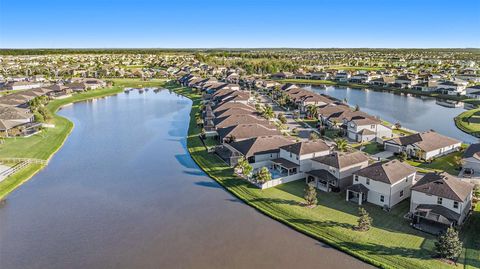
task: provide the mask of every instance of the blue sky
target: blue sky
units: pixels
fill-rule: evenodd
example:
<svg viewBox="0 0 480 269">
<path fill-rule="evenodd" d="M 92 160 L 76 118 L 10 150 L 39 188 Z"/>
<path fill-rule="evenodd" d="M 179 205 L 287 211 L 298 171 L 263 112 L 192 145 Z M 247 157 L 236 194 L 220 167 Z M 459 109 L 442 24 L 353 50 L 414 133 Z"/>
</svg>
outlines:
<svg viewBox="0 0 480 269">
<path fill-rule="evenodd" d="M 319 1 L 307 0 L 286 1 L 280 0 L 253 1 L 177 0 L 173 1 L 133 0 L 0 0 L 0 47 L 6 48 L 178 48 L 301 47 L 305 48 L 342 47 L 419 47 L 480 47 L 480 0 L 339 0 L 323 0 Z"/>
</svg>

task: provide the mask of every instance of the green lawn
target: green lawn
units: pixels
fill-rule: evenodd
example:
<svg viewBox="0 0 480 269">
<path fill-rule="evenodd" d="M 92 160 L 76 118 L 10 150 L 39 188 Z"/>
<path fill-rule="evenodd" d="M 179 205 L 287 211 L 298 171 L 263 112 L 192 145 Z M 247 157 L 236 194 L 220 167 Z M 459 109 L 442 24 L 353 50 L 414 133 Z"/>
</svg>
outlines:
<svg viewBox="0 0 480 269">
<path fill-rule="evenodd" d="M 114 81 L 116 86 L 108 88 L 89 91 L 71 96 L 67 98 L 54 100 L 50 101 L 47 107 L 53 114 L 53 119 L 49 122 L 56 126 L 53 128 L 48 128 L 40 133 L 30 137 L 6 138 L 4 144 L 0 144 L 0 158 L 33 158 L 47 160 L 61 147 L 72 129 L 73 125 L 69 120 L 56 114 L 56 111 L 62 106 L 71 103 L 112 95 L 123 91 L 123 87 L 136 87 L 163 86 L 164 80 L 141 81 L 137 79 L 116 79 Z M 30 165 L 0 183 L 0 199 L 4 197 L 31 177 L 35 173 L 44 167 L 37 165 Z"/>
<path fill-rule="evenodd" d="M 200 130 L 193 117 L 198 110 L 200 96 L 193 94 L 187 88 L 176 88 L 175 91 L 193 100 L 188 140 L 188 149 L 196 163 L 208 174 L 222 185 L 229 191 L 250 205 L 267 215 L 286 224 L 299 231 L 325 242 L 354 256 L 380 267 L 387 268 L 456 268 L 432 257 L 435 238 L 413 229 L 409 225 L 408 221 L 403 218 L 408 209 L 408 202 L 404 202 L 388 213 L 383 211 L 378 207 L 370 205 L 365 206 L 373 218 L 373 228 L 367 232 L 353 231 L 357 218 L 357 206 L 345 201 L 343 194 L 319 193 L 319 206 L 313 209 L 302 207 L 304 182 L 298 181 L 262 191 L 245 181 L 234 176 L 233 170 L 215 155 L 207 153 L 198 137 Z M 477 265 L 479 258 L 474 255 L 478 249 L 478 245 L 467 251 L 468 257 L 467 262 L 471 265 Z"/>
<path fill-rule="evenodd" d="M 475 136 L 480 136 L 480 108 L 476 109 L 474 109 L 466 111 L 455 117 L 455 123 L 458 128 L 463 131 L 471 134 Z"/>
<path fill-rule="evenodd" d="M 463 152 L 456 152 L 451 154 L 450 154 L 440 157 L 436 159 L 430 163 L 417 162 L 417 161 L 410 160 L 406 161 L 411 165 L 418 168 L 427 170 L 444 171 L 452 175 L 458 175 L 460 171 L 456 169 L 459 167 L 455 164 L 454 159 L 455 156 L 462 156 Z"/>
<path fill-rule="evenodd" d="M 360 150 L 360 149 L 363 145 L 364 149 L 363 147 L 362 151 L 371 155 L 373 155 L 375 154 L 383 151 L 383 149 L 382 145 L 374 142 L 370 142 L 368 143 L 360 144 L 355 147 Z"/>
</svg>

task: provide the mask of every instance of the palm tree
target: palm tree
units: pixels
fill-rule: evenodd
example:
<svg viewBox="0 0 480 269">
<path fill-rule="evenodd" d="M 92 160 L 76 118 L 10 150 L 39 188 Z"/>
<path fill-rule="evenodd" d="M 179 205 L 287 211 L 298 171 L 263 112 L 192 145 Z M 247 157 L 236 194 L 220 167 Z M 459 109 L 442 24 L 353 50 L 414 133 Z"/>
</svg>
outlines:
<svg viewBox="0 0 480 269">
<path fill-rule="evenodd" d="M 346 139 L 340 138 L 341 139 L 336 139 L 335 141 L 337 150 L 343 152 L 347 150 L 348 143 Z"/>
<path fill-rule="evenodd" d="M 272 107 L 268 105 L 266 105 L 263 109 L 262 115 L 267 119 L 270 119 L 274 117 L 275 115 Z"/>
<path fill-rule="evenodd" d="M 309 118 L 316 118 L 317 116 L 317 107 L 313 105 L 308 105 L 306 109 L 307 110 L 307 114 Z"/>
</svg>

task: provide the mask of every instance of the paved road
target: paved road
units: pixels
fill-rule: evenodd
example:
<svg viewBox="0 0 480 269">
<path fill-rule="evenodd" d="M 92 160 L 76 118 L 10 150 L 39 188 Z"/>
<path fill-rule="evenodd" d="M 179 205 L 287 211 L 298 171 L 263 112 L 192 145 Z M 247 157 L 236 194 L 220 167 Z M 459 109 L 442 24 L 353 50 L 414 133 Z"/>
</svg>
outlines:
<svg viewBox="0 0 480 269">
<path fill-rule="evenodd" d="M 274 103 L 270 97 L 263 95 L 259 95 L 260 103 L 265 105 L 266 104 L 272 106 L 274 112 L 276 117 L 277 117 L 279 113 L 283 113 L 286 114 L 287 121 L 286 126 L 287 126 L 289 130 L 297 129 L 299 133 L 299 138 L 303 140 L 308 140 L 311 132 L 316 130 L 312 128 L 308 127 L 305 126 L 300 123 L 295 121 L 291 115 L 291 112 L 288 112 L 275 103 Z"/>
</svg>

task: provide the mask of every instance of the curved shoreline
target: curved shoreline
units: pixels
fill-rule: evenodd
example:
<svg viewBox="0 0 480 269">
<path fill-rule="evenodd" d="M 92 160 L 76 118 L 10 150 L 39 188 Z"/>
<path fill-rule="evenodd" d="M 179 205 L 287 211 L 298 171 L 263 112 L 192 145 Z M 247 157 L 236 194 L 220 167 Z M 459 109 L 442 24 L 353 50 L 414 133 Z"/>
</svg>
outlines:
<svg viewBox="0 0 480 269">
<path fill-rule="evenodd" d="M 480 129 L 479 131 L 475 131 L 471 130 L 464 126 L 460 123 L 463 119 L 467 117 L 466 115 L 480 111 L 480 108 L 476 108 L 474 109 L 468 110 L 461 113 L 457 116 L 454 119 L 455 125 L 458 129 L 467 134 L 471 135 L 475 137 L 480 138 Z"/>
<path fill-rule="evenodd" d="M 195 101 L 192 97 L 175 90 L 173 91 L 178 94 L 192 100 L 192 108 L 190 112 L 190 121 L 187 140 L 187 148 L 191 157 L 203 172 L 223 187 L 223 189 L 230 193 L 247 205 L 253 208 L 258 212 L 283 224 L 309 237 L 324 243 L 352 257 L 371 265 L 381 268 L 389 269 L 390 268 L 394 268 L 378 262 L 365 256 L 337 244 L 333 241 L 327 238 L 318 236 L 283 218 L 261 208 L 243 197 L 242 195 L 231 188 L 224 182 L 210 172 L 212 168 L 204 166 L 198 158 L 192 139 L 199 139 L 198 134 L 195 134 L 191 128 L 192 124 L 196 124 L 194 118 L 195 113 L 194 111 Z M 206 153 L 206 149 L 202 150 Z M 235 178 L 239 180 L 241 179 Z"/>
<path fill-rule="evenodd" d="M 65 121 L 67 124 L 66 129 L 62 134 L 61 132 L 62 139 L 60 143 L 53 146 L 50 153 L 48 153 L 47 158 L 44 158 L 47 162 L 51 160 L 56 153 L 61 149 L 70 135 L 74 128 L 74 123 L 56 113 L 63 107 L 72 104 L 105 97 L 114 95 L 120 93 L 122 90 L 118 87 L 112 87 L 109 89 L 104 89 L 96 91 L 89 92 L 85 92 L 84 96 L 81 94 L 72 96 L 68 98 L 62 99 L 57 99 L 50 102 L 47 107 L 54 116 L 56 120 Z M 27 182 L 34 176 L 43 170 L 47 165 L 39 165 L 33 172 L 29 173 L 24 177 L 20 176 L 20 178 L 11 183 L 12 187 L 7 187 L 5 192 L 0 195 L 0 200 L 5 200 L 7 196 Z M 29 167 L 27 167 L 16 173 L 21 173 L 24 171 L 28 171 Z M 6 177 L 5 181 L 9 179 Z M 5 182 L 3 180 L 0 184 Z M 16 175 L 12 175 L 13 178 Z"/>
</svg>

